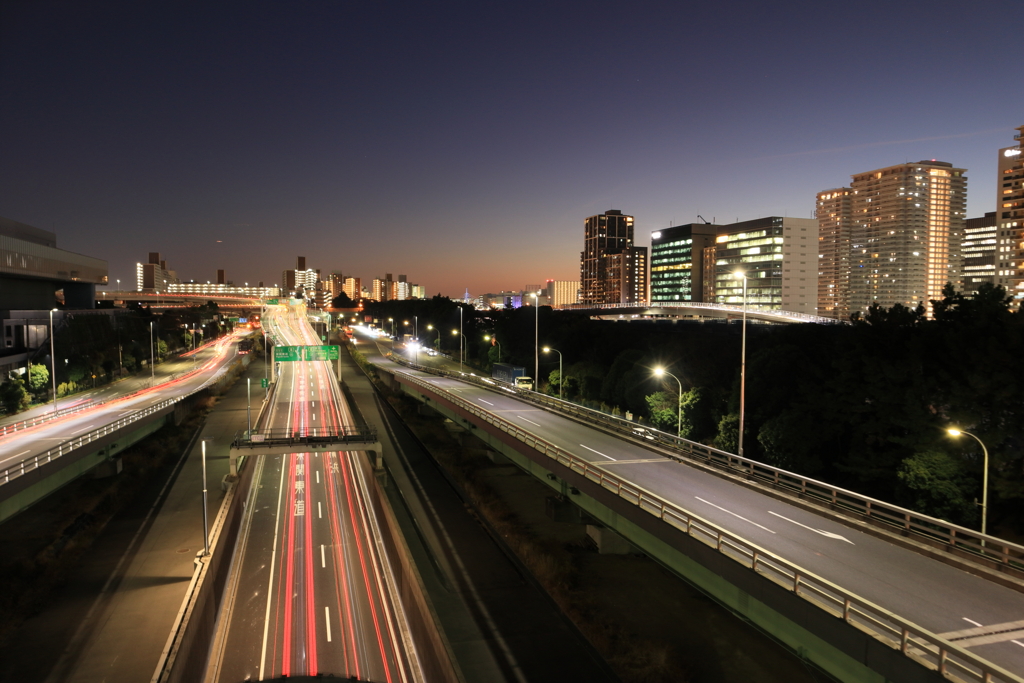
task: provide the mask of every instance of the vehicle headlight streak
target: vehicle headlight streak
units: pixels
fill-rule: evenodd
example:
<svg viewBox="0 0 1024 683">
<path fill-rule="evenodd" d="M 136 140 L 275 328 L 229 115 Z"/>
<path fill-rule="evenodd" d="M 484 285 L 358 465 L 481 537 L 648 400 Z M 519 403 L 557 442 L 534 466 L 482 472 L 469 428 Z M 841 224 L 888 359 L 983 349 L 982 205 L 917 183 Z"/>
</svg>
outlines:
<svg viewBox="0 0 1024 683">
<path fill-rule="evenodd" d="M 361 453 L 294 454 L 282 457 L 282 481 L 289 489 L 284 493 L 276 555 L 281 558 L 279 566 L 270 568 L 276 579 L 269 599 L 277 603 L 267 626 L 274 633 L 270 661 L 260 665 L 260 677 L 313 675 L 343 666 L 345 675 L 394 683 L 422 679 L 418 659 L 405 620 L 397 585 L 377 520 L 369 483 L 360 465 Z M 281 408 L 286 395 L 291 404 L 286 419 L 288 431 L 339 430 L 353 421 L 327 362 L 319 361 L 290 362 L 290 386 L 281 395 Z M 286 318 L 269 314 L 264 322 L 283 343 L 314 345 L 321 343 L 302 317 L 289 310 Z M 319 525 L 319 504 L 311 501 L 320 495 L 326 498 L 327 525 Z M 329 624 L 333 618 L 341 627 L 331 630 L 330 646 L 326 644 L 325 613 Z M 329 547 L 316 552 L 325 532 L 329 538 Z M 327 585 L 320 571 L 334 569 Z M 317 486 L 323 477 L 323 491 Z"/>
</svg>

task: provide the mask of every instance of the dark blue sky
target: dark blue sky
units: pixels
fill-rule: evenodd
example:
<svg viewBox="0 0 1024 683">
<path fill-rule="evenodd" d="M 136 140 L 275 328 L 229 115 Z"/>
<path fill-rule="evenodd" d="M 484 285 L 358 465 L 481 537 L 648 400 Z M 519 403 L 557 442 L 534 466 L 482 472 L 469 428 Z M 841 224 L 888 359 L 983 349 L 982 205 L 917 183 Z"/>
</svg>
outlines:
<svg viewBox="0 0 1024 683">
<path fill-rule="evenodd" d="M 648 245 L 650 231 L 703 217 L 725 222 L 775 214 L 811 217 L 816 191 L 848 184 L 851 173 L 933 157 L 968 169 L 970 216 L 994 210 L 996 149 L 1013 144 L 1014 127 L 1024 124 L 1019 52 L 1024 0 L 899 2 L 876 6 L 828 2 L 468 2 L 90 3 L 6 2 L 0 9 L 0 215 L 57 232 L 59 247 L 109 260 L 111 280 L 134 281 L 134 263 L 159 250 L 183 279 L 209 280 L 223 267 L 234 282 L 275 282 L 301 253 L 311 266 L 369 279 L 391 272 L 449 296 L 521 287 L 548 279 L 577 279 L 584 217 L 613 208 L 636 215 L 637 243 Z"/>
</svg>

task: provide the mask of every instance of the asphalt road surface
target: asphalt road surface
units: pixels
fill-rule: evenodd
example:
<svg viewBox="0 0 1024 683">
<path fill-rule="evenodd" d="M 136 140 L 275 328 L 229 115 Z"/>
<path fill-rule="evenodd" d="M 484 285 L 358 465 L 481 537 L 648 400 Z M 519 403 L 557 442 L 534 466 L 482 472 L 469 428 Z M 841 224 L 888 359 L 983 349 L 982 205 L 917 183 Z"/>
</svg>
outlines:
<svg viewBox="0 0 1024 683">
<path fill-rule="evenodd" d="M 287 676 L 330 674 L 374 681 L 420 681 L 419 665 L 372 507 L 369 501 L 372 473 L 365 453 L 332 453 L 258 457 L 231 578 L 236 588 L 227 605 L 221 651 L 214 653 L 213 679 L 224 683 Z M 301 361 L 282 363 L 269 425 L 273 429 L 304 430 L 315 428 L 342 429 L 353 422 L 328 362 Z M 305 321 L 302 308 L 271 307 L 263 322 L 292 345 L 321 344 Z"/>
</svg>

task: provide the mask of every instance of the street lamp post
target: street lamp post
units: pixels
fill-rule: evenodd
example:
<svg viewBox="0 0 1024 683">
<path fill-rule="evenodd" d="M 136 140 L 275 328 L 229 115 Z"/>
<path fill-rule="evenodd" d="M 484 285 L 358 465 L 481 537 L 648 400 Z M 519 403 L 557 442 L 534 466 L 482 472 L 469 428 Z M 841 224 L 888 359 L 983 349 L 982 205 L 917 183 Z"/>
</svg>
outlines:
<svg viewBox="0 0 1024 683">
<path fill-rule="evenodd" d="M 53 408 L 55 416 L 57 412 L 57 401 L 56 384 L 55 380 L 56 376 L 55 355 L 54 348 L 54 334 L 53 313 L 57 311 L 55 308 L 50 310 L 49 314 L 50 322 L 50 334 L 51 356 L 51 375 L 53 395 Z"/>
<path fill-rule="evenodd" d="M 437 333 L 437 339 L 436 341 L 438 354 L 441 351 L 440 346 L 441 331 L 433 326 L 432 324 L 428 324 L 427 330 L 435 330 Z"/>
<path fill-rule="evenodd" d="M 660 367 L 656 367 L 653 373 L 657 376 L 667 375 L 676 380 L 679 387 L 677 414 L 677 437 L 681 436 L 681 419 L 682 397 L 683 391 L 681 381 L 675 375 Z"/>
<path fill-rule="evenodd" d="M 740 413 L 738 444 L 738 453 L 742 458 L 744 454 L 743 444 L 744 434 L 745 406 L 745 376 L 746 342 L 747 298 L 747 291 L 748 279 L 745 273 L 741 271 L 735 271 L 734 277 L 743 279 L 743 299 L 741 357 L 741 380 Z"/>
<path fill-rule="evenodd" d="M 464 363 L 463 355 L 463 351 L 465 339 L 465 335 L 458 331 L 453 329 L 452 332 L 453 336 L 458 334 L 460 338 L 460 372 L 463 372 L 463 361 Z"/>
<path fill-rule="evenodd" d="M 983 465 L 983 475 L 982 512 L 981 531 L 982 535 L 986 535 L 987 531 L 988 485 L 989 456 L 985 444 L 975 435 L 969 432 L 954 428 L 951 428 L 946 430 L 950 436 L 957 437 L 962 434 L 973 437 L 982 447 L 984 460 Z M 980 544 L 985 545 L 984 538 Z"/>
<path fill-rule="evenodd" d="M 463 330 L 463 308 L 460 304 L 459 308 L 460 314 L 460 326 L 459 330 L 460 336 L 460 372 L 464 371 L 463 370 L 464 356 L 465 340 L 465 336 Z"/>
<path fill-rule="evenodd" d="M 201 443 L 202 465 L 203 489 L 203 510 L 204 532 L 204 546 L 203 557 L 209 556 L 208 512 L 207 509 L 207 485 L 206 462 L 206 442 L 204 438 Z"/>
<path fill-rule="evenodd" d="M 563 367 L 563 357 L 560 351 L 556 349 L 547 346 L 542 349 L 546 353 L 553 351 L 559 354 L 559 399 L 562 400 L 563 394 L 562 388 L 564 383 L 564 379 L 562 367 Z M 539 377 L 538 379 L 538 389 L 539 387 Z"/>
<path fill-rule="evenodd" d="M 534 377 L 535 387 L 539 388 L 539 344 L 538 340 L 539 336 L 539 302 L 538 293 L 534 292 L 532 295 L 534 299 L 535 317 L 535 368 Z"/>
<path fill-rule="evenodd" d="M 498 362 L 501 363 L 501 347 L 500 342 L 495 335 L 487 335 L 483 338 L 488 341 L 494 340 L 492 341 L 497 345 L 498 349 Z"/>
<path fill-rule="evenodd" d="M 153 329 L 154 321 L 151 321 L 150 325 L 151 349 L 151 387 L 155 379 L 155 354 L 153 338 Z"/>
</svg>

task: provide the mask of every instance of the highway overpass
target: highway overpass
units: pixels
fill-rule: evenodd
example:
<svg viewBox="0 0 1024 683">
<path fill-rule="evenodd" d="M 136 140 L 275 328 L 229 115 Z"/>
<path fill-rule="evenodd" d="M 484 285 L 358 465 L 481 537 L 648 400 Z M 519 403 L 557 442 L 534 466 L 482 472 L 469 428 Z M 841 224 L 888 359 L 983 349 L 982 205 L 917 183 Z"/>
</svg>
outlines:
<svg viewBox="0 0 1024 683">
<path fill-rule="evenodd" d="M 607 320 L 654 319 L 732 320 L 742 318 L 744 311 L 742 306 L 694 302 L 670 303 L 659 303 L 653 304 L 603 304 L 599 305 L 579 304 L 560 306 L 555 310 L 570 310 L 588 314 L 593 318 Z M 845 322 L 819 316 L 776 310 L 761 310 L 754 306 L 747 306 L 746 317 L 753 321 L 783 324 L 804 323 L 827 324 L 845 324 Z"/>
<path fill-rule="evenodd" d="M 449 417 L 557 492 L 748 620 L 756 624 L 839 679 L 847 681 L 1024 681 L 1024 585 L 1020 572 L 1024 548 L 785 473 L 702 447 L 687 452 L 671 439 L 655 441 L 627 426 L 610 426 L 602 419 L 529 392 L 516 392 L 483 378 L 432 373 L 382 360 L 378 371 L 392 375 L 395 387 Z"/>
</svg>

